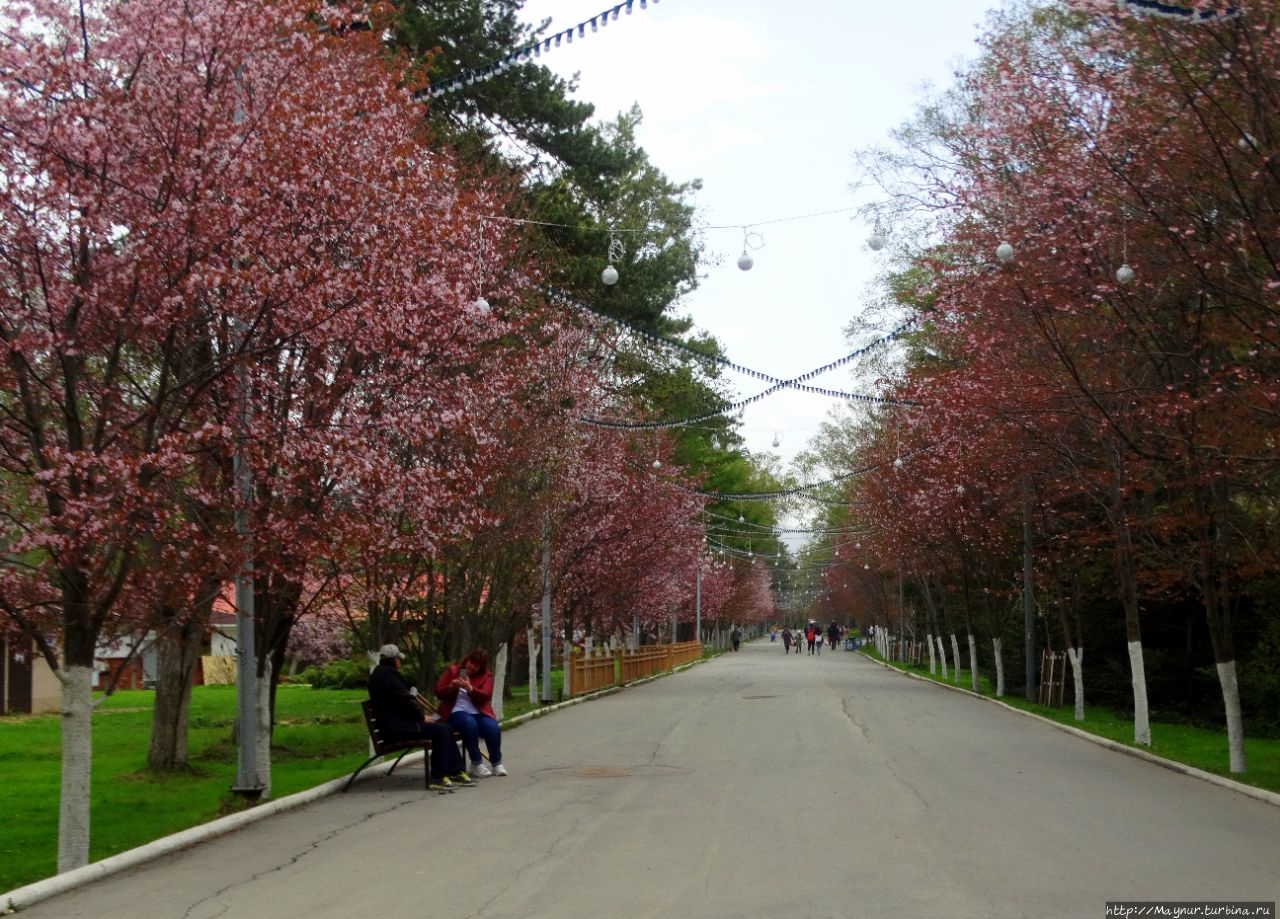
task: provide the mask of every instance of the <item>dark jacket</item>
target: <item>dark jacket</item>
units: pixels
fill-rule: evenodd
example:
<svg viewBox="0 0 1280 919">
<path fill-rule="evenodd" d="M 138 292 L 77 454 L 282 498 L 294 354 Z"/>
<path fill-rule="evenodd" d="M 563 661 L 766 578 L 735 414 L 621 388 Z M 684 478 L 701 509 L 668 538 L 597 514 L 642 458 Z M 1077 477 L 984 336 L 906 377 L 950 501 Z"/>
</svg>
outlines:
<svg viewBox="0 0 1280 919">
<path fill-rule="evenodd" d="M 414 700 L 409 685 L 395 666 L 381 661 L 370 675 L 368 685 L 370 701 L 379 724 L 382 729 L 397 737 L 417 737 L 420 732 L 419 726 L 425 719 L 424 711 Z"/>
</svg>

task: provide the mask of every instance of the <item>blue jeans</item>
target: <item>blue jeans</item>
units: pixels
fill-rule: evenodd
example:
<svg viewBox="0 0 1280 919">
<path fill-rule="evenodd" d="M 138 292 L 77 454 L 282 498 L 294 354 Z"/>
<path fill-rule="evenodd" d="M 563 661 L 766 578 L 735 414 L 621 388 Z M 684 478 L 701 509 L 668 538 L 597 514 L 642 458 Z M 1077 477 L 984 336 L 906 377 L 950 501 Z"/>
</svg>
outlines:
<svg viewBox="0 0 1280 919">
<path fill-rule="evenodd" d="M 462 734 L 465 748 L 472 763 L 479 763 L 482 759 L 478 740 L 482 737 L 485 741 L 491 763 L 495 765 L 502 761 L 501 746 L 501 733 L 499 724 L 495 719 L 483 714 L 475 715 L 465 712 L 452 711 L 448 717 L 448 724 Z"/>
</svg>

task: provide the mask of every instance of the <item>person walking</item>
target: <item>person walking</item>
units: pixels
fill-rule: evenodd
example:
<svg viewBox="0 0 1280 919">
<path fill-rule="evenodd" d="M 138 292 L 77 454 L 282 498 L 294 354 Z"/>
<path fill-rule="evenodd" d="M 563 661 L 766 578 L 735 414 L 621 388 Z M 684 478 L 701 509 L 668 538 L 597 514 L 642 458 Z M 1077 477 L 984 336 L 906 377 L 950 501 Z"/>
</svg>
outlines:
<svg viewBox="0 0 1280 919">
<path fill-rule="evenodd" d="M 732 630 L 730 636 L 733 651 L 735 652 L 739 651 L 740 645 L 742 638 L 742 633 L 739 627 L 735 626 Z"/>
<path fill-rule="evenodd" d="M 790 629 L 784 627 L 781 633 L 782 642 L 784 647 L 784 653 L 789 654 L 793 641 L 793 637 Z"/>
</svg>

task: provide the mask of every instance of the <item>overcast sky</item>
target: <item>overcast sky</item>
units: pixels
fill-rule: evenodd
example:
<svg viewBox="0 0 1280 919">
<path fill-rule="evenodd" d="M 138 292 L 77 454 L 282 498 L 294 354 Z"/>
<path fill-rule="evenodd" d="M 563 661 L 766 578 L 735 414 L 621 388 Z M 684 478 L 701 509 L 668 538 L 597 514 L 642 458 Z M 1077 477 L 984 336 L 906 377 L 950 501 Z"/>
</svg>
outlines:
<svg viewBox="0 0 1280 919">
<path fill-rule="evenodd" d="M 697 199 L 700 222 L 711 227 L 704 235 L 709 254 L 720 259 L 676 310 L 719 339 L 732 362 L 778 377 L 792 378 L 841 357 L 866 341 L 846 342 L 842 329 L 859 313 L 880 261 L 865 245 L 871 229 L 849 213 L 805 216 L 869 203 L 875 189 L 850 190 L 859 174 L 853 152 L 886 140 L 889 131 L 913 116 L 925 86 L 946 87 L 959 65 L 974 58 L 980 26 L 999 0 L 900 0 L 894 3 L 836 0 L 783 3 L 769 0 L 650 0 L 645 10 L 635 1 L 632 14 L 542 55 L 539 61 L 564 76 L 580 74 L 579 99 L 593 103 L 599 117 L 610 118 L 638 103 L 645 117 L 638 138 L 653 163 L 674 181 L 703 180 Z M 774 452 L 788 462 L 811 438 L 833 404 L 827 397 L 784 392 L 746 408 L 740 432 L 753 452 Z M 551 17 L 551 33 L 572 26 L 614 6 L 606 0 L 528 0 L 523 14 L 530 23 Z M 841 390 L 855 388 L 845 368 L 810 381 L 813 386 Z M 760 393 L 768 384 L 732 375 L 738 399 Z M 737 268 L 748 224 L 754 233 L 751 271 Z"/>
</svg>

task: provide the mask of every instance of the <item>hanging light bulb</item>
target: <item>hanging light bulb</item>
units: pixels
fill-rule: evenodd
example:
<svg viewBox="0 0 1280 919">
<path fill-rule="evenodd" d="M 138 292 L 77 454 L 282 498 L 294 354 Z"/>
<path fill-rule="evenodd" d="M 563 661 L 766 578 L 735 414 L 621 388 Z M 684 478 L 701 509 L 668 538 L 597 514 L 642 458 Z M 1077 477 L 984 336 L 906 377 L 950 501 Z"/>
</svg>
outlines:
<svg viewBox="0 0 1280 919">
<path fill-rule="evenodd" d="M 1002 262 L 1007 262 L 1013 259 L 1015 252 L 1013 247 L 1009 242 L 1005 241 L 999 244 L 996 250 L 996 256 Z"/>
<path fill-rule="evenodd" d="M 652 468 L 656 469 L 660 469 L 662 464 L 661 464 L 660 460 L 655 458 L 652 464 Z"/>
<path fill-rule="evenodd" d="M 772 442 L 772 446 L 775 448 L 779 447 L 781 442 L 779 434 L 775 432 L 775 435 Z"/>
<path fill-rule="evenodd" d="M 602 282 L 608 286 L 614 285 L 618 279 L 618 271 L 614 266 L 622 261 L 625 255 L 625 248 L 616 234 L 611 230 L 611 236 L 607 252 L 606 266 L 601 275 Z"/>
<path fill-rule="evenodd" d="M 903 466 L 903 461 L 900 457 L 895 459 L 893 464 L 895 469 L 901 469 Z"/>
<path fill-rule="evenodd" d="M 487 316 L 491 311 L 490 303 L 483 297 L 479 297 L 474 301 L 473 306 L 477 313 L 483 316 Z"/>
<path fill-rule="evenodd" d="M 737 265 L 741 271 L 748 271 L 754 266 L 754 261 L 750 254 L 745 249 L 738 258 L 737 261 Z"/>
<path fill-rule="evenodd" d="M 1122 285 L 1126 285 L 1134 281 L 1135 273 L 1131 266 L 1126 263 L 1121 265 L 1116 271 L 1115 276 L 1116 281 Z"/>
<path fill-rule="evenodd" d="M 869 237 L 867 241 L 868 247 L 873 251 L 881 251 L 886 244 L 886 238 L 879 230 L 875 230 Z"/>
</svg>

